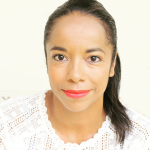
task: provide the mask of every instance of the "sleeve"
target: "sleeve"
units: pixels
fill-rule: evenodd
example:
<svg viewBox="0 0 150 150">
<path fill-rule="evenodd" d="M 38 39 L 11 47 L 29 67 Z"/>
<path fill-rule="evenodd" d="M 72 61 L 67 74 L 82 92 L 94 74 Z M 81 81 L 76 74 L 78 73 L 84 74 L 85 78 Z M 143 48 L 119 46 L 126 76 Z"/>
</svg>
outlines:
<svg viewBox="0 0 150 150">
<path fill-rule="evenodd" d="M 145 149 L 143 150 L 150 150 L 150 133 L 149 131 L 149 136 L 147 140 L 146 139 Z"/>
<path fill-rule="evenodd" d="M 2 106 L 4 105 L 0 105 L 0 150 L 11 150 L 13 146 L 11 145 L 10 136 L 8 133 L 7 125 L 6 121 L 7 123 L 7 120 L 4 114 L 6 112 L 4 111 L 3 113 L 3 107 Z"/>
<path fill-rule="evenodd" d="M 144 117 L 142 119 L 146 122 L 142 123 L 144 124 L 142 130 L 141 128 L 141 133 L 142 131 L 144 135 L 143 140 L 144 138 L 144 145 L 143 143 L 144 147 L 143 150 L 150 150 L 150 120 Z"/>
<path fill-rule="evenodd" d="M 131 139 L 130 141 L 131 141 L 129 146 L 131 150 L 133 149 L 138 150 L 150 150 L 150 120 L 144 116 L 137 112 L 127 107 L 127 112 L 131 120 L 133 129 L 132 128 L 131 137 L 130 135 Z"/>
<path fill-rule="evenodd" d="M 0 150 L 6 150 L 4 147 L 4 143 L 5 135 L 4 137 L 5 133 L 4 127 L 5 125 L 4 126 L 3 116 L 1 112 L 0 113 Z"/>
<path fill-rule="evenodd" d="M 146 127 L 146 131 L 145 135 L 146 133 L 145 146 L 146 148 L 143 150 L 150 150 L 150 120 L 148 119 L 147 118 Z"/>
<path fill-rule="evenodd" d="M 13 146 L 11 141 L 10 139 L 10 136 L 7 130 L 6 117 L 4 115 L 4 111 L 3 113 L 1 106 L 0 108 L 0 150 L 13 150 L 11 149 L 15 147 Z"/>
<path fill-rule="evenodd" d="M 0 150 L 5 150 L 4 147 L 3 142 L 1 137 L 0 139 Z"/>
</svg>

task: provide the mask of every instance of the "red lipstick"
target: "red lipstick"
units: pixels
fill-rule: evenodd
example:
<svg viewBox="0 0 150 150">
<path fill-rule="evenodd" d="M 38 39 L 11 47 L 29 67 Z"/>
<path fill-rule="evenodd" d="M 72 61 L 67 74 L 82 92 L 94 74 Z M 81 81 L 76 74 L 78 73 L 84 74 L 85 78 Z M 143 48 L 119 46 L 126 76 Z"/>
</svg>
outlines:
<svg viewBox="0 0 150 150">
<path fill-rule="evenodd" d="M 65 94 L 69 97 L 76 99 L 81 98 L 87 95 L 90 91 L 91 90 L 63 90 Z"/>
</svg>

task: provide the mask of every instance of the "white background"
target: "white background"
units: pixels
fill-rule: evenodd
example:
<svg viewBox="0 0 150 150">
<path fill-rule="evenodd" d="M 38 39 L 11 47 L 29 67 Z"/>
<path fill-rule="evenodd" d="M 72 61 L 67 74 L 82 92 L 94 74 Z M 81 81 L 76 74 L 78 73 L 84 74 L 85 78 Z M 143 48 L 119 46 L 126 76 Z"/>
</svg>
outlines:
<svg viewBox="0 0 150 150">
<path fill-rule="evenodd" d="M 46 68 L 43 41 L 45 24 L 49 16 L 59 5 L 63 4 L 67 0 L 12 0 L 0 0 L 0 97 L 6 100 L 8 96 L 18 96 L 22 94 L 34 93 L 38 91 L 43 91 L 50 89 L 48 77 Z M 120 99 L 128 106 L 133 109 L 150 118 L 150 70 L 150 0 L 99 0 L 115 19 L 118 33 L 118 50 L 120 55 L 122 66 L 122 77 L 120 95 Z"/>
</svg>

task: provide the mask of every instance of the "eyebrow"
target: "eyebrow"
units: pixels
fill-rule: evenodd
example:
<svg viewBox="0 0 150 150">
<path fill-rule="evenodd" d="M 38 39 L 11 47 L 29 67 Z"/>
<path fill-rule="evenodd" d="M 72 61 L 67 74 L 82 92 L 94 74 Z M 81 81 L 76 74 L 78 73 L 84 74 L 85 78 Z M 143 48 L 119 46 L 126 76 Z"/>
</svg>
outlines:
<svg viewBox="0 0 150 150">
<path fill-rule="evenodd" d="M 100 48 L 93 48 L 91 49 L 87 49 L 85 53 L 95 52 L 96 51 L 100 51 L 104 53 L 105 54 L 106 54 L 105 51 Z M 50 49 L 50 51 L 57 50 L 65 52 L 67 52 L 67 50 L 65 48 L 57 46 L 54 46 L 54 47 Z"/>
</svg>

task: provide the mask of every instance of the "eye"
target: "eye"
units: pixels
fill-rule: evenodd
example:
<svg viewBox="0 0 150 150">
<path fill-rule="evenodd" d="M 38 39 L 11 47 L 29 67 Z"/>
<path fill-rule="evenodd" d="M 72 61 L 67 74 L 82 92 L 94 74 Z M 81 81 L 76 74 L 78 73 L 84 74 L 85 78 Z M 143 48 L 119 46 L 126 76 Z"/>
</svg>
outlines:
<svg viewBox="0 0 150 150">
<path fill-rule="evenodd" d="M 87 60 L 91 59 L 91 61 L 95 63 L 96 62 L 102 61 L 101 60 L 101 58 L 97 56 L 92 56 Z"/>
<path fill-rule="evenodd" d="M 59 54 L 55 55 L 52 57 L 57 61 L 62 61 L 65 57 L 63 55 Z M 66 60 L 67 60 L 67 59 L 66 58 Z"/>
</svg>

